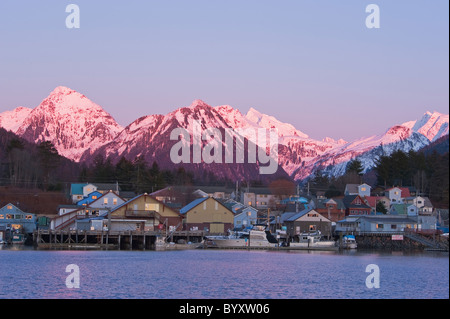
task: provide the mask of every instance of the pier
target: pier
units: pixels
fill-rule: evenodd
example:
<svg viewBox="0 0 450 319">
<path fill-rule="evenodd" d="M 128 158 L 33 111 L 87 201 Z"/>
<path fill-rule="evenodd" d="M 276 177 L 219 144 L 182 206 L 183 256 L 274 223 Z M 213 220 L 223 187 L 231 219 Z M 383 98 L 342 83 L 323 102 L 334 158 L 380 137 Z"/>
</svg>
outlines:
<svg viewBox="0 0 450 319">
<path fill-rule="evenodd" d="M 199 243 L 203 240 L 204 231 L 176 231 L 168 234 L 163 231 L 125 231 L 119 232 L 109 231 L 88 231 L 72 230 L 68 231 L 60 230 L 38 230 L 33 233 L 33 245 L 39 249 L 73 249 L 122 250 L 155 250 L 162 247 L 157 244 L 157 240 L 168 243 L 182 241 L 184 246 L 187 242 Z M 171 245 L 173 248 L 178 246 Z"/>
</svg>

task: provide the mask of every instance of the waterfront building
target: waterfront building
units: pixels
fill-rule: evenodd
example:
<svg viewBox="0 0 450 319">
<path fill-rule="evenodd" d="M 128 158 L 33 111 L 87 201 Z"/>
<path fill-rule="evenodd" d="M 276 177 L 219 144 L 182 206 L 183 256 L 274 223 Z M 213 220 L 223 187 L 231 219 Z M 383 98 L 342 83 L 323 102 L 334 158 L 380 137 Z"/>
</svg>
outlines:
<svg viewBox="0 0 450 319">
<path fill-rule="evenodd" d="M 28 213 L 23 211 L 14 205 L 9 203 L 1 208 L 0 209 L 0 224 L 6 233 L 8 231 L 29 234 L 33 233 L 36 228 L 36 215 L 32 213 Z"/>
<path fill-rule="evenodd" d="M 316 210 L 307 208 L 297 213 L 285 213 L 281 215 L 282 221 L 286 227 L 286 231 L 289 236 L 292 237 L 298 236 L 303 233 L 315 232 L 320 231 L 323 236 L 330 237 L 332 234 L 332 225 L 330 220 L 317 212 Z M 293 214 L 289 215 L 286 214 Z"/>
<path fill-rule="evenodd" d="M 388 215 L 378 214 L 376 215 L 364 215 L 360 216 L 354 215 L 348 216 L 343 220 L 337 222 L 335 232 L 337 234 L 342 233 L 346 234 L 347 233 L 357 234 L 364 233 L 381 234 L 400 233 L 409 230 L 413 230 L 417 228 L 417 219 L 412 218 L 405 215 Z"/>
<path fill-rule="evenodd" d="M 171 229 L 180 227 L 183 217 L 175 210 L 149 195 L 146 193 L 139 195 L 132 199 L 119 205 L 110 211 L 111 230 L 118 231 L 125 231 L 129 230 L 134 231 L 155 231 L 161 229 Z"/>
<path fill-rule="evenodd" d="M 184 230 L 202 230 L 207 231 L 212 234 L 222 234 L 234 228 L 234 212 L 228 207 L 223 204 L 218 200 L 212 197 L 203 197 L 195 200 L 185 206 L 180 210 L 180 214 L 184 217 L 183 224 L 184 222 Z"/>
</svg>

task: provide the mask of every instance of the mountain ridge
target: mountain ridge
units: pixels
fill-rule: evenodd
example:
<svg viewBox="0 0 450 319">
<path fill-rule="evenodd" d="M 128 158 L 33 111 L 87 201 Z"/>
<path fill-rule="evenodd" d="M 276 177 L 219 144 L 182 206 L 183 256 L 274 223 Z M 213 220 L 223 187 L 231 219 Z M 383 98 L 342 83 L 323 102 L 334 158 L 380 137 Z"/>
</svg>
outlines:
<svg viewBox="0 0 450 319">
<path fill-rule="evenodd" d="M 355 158 L 363 159 L 364 168 L 368 171 L 374 165 L 371 157 L 401 149 L 406 151 L 419 149 L 448 134 L 449 116 L 438 112 L 427 112 L 419 119 L 392 126 L 380 134 L 361 138 L 350 142 L 328 138 L 321 140 L 315 140 L 289 123 L 283 123 L 273 116 L 261 113 L 252 107 L 245 115 L 230 105 L 211 106 L 199 99 L 195 100 L 188 106 L 178 108 L 164 115 L 158 114 L 142 116 L 123 128 L 99 105 L 91 101 L 84 95 L 64 86 L 58 86 L 34 109 L 19 107 L 13 110 L 0 113 L 0 126 L 13 132 L 31 142 L 36 143 L 45 140 L 51 141 L 60 154 L 77 162 L 90 162 L 96 155 L 111 156 L 116 160 L 123 156 L 132 159 L 141 155 L 148 161 L 157 160 L 170 166 L 170 149 L 173 145 L 170 140 L 170 131 L 180 127 L 189 130 L 195 121 L 199 121 L 202 128 L 235 129 L 257 128 L 278 129 L 278 165 L 290 177 L 296 180 L 304 180 L 320 169 L 332 175 L 342 174 L 347 162 Z M 194 170 L 208 169 L 224 177 L 237 178 L 255 178 L 260 164 L 244 166 L 214 163 L 207 167 L 200 165 L 191 165 Z M 258 145 L 264 149 L 267 145 Z M 245 169 L 252 172 L 245 174 Z"/>
</svg>

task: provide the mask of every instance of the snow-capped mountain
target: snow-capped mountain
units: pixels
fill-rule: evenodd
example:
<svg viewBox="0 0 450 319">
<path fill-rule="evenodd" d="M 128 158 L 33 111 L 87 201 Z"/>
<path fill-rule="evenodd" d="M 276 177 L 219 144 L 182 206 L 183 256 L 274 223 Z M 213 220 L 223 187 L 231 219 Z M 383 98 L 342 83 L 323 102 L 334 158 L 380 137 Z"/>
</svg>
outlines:
<svg viewBox="0 0 450 319">
<path fill-rule="evenodd" d="M 59 154 L 78 162 L 84 152 L 92 152 L 99 147 L 112 140 L 123 128 L 106 112 L 98 105 L 94 103 L 85 96 L 77 92 L 66 87 L 61 86 L 54 89 L 47 98 L 46 98 L 24 118 L 22 122 L 15 131 L 16 134 L 31 142 L 52 141 Z"/>
<path fill-rule="evenodd" d="M 442 114 L 438 112 L 426 112 L 421 119 L 415 121 L 411 121 L 403 123 L 402 125 L 412 129 L 413 133 L 414 132 L 420 133 L 428 138 L 432 142 L 433 142 L 441 137 L 449 134 L 449 115 Z"/>
<path fill-rule="evenodd" d="M 0 113 L 0 127 L 1 127 L 9 131 L 16 132 L 19 127 L 23 122 L 25 118 L 29 115 L 32 110 L 31 108 L 22 107 L 18 107 L 11 111 L 6 111 L 2 113 Z"/>
<path fill-rule="evenodd" d="M 171 132 L 177 128 L 184 128 L 193 136 L 193 121 L 200 121 L 201 130 L 217 128 L 223 135 L 226 129 L 276 129 L 278 133 L 278 174 L 300 180 L 307 178 L 317 170 L 322 170 L 330 175 L 337 176 L 344 173 L 347 163 L 354 158 L 361 160 L 365 170 L 373 168 L 375 159 L 380 155 L 388 155 L 399 149 L 404 151 L 417 150 L 449 133 L 449 116 L 436 112 L 426 112 L 421 119 L 407 122 L 391 127 L 382 134 L 362 138 L 350 142 L 328 138 L 321 140 L 315 140 L 289 123 L 283 123 L 272 116 L 261 113 L 252 108 L 245 114 L 228 105 L 224 105 L 213 107 L 200 100 L 194 100 L 191 105 L 179 108 L 165 115 L 160 114 L 144 116 L 123 128 L 106 112 L 99 106 L 80 93 L 65 87 L 58 87 L 34 109 L 20 107 L 0 114 L 0 127 L 10 130 L 32 142 L 48 140 L 53 143 L 60 154 L 75 161 L 91 162 L 95 156 L 100 155 L 116 160 L 123 156 L 130 160 L 140 155 L 151 164 L 155 160 L 162 168 L 174 168 L 169 152 L 177 141 L 169 139 Z M 219 177 L 227 177 L 231 179 L 254 179 L 260 175 L 258 169 L 261 163 L 229 164 L 212 163 L 206 165 L 192 161 L 184 166 L 188 169 L 200 173 L 210 171 Z M 243 143 L 247 157 L 248 140 L 238 135 L 239 141 Z M 233 148 L 240 147 L 240 143 L 234 142 Z M 264 149 L 267 145 L 258 145 Z"/>
<path fill-rule="evenodd" d="M 149 164 L 156 160 L 161 168 L 168 169 L 176 167 L 170 156 L 171 149 L 179 140 L 170 140 L 170 134 L 179 127 L 187 130 L 193 140 L 193 134 L 194 120 L 199 122 L 201 132 L 211 128 L 219 129 L 223 137 L 226 129 L 233 129 L 226 120 L 220 114 L 220 108 L 214 108 L 199 100 L 194 100 L 190 106 L 179 108 L 165 115 L 151 115 L 142 117 L 130 124 L 111 141 L 98 149 L 92 154 L 84 154 L 81 160 L 89 162 L 93 158 L 99 154 L 109 157 L 114 161 L 118 160 L 123 156 L 131 160 L 139 156 L 144 157 Z M 225 163 L 223 150 L 222 163 L 199 164 L 194 162 L 194 150 L 192 146 L 192 141 L 189 141 L 190 163 L 182 164 L 187 169 L 201 175 L 206 171 L 212 172 L 218 177 L 223 177 L 243 179 L 260 179 L 259 163 Z M 288 177 L 284 170 L 279 168 L 276 176 Z M 234 112 L 239 121 L 246 121 Z M 208 142 L 202 141 L 202 149 Z M 243 145 L 247 145 L 248 141 L 246 139 Z M 221 149 L 225 147 L 222 141 Z M 235 142 L 232 147 L 237 147 Z"/>
</svg>

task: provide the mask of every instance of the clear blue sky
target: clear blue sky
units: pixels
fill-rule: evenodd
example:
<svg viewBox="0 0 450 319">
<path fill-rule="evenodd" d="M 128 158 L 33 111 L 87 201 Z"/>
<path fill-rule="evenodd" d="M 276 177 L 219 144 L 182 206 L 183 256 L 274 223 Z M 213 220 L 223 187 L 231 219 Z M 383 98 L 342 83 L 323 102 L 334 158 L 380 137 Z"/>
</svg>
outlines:
<svg viewBox="0 0 450 319">
<path fill-rule="evenodd" d="M 251 107 L 290 123 L 314 138 L 332 137 L 352 140 L 358 137 L 381 133 L 391 125 L 418 118 L 427 110 L 448 113 L 449 101 L 449 30 L 448 0 L 420 1 L 403 0 L 389 1 L 282 0 L 278 1 L 250 0 L 116 1 L 2 0 L 0 4 L 0 112 L 20 106 L 35 107 L 57 86 L 63 85 L 79 91 L 103 107 L 123 126 L 144 115 L 168 113 L 178 107 L 187 106 L 195 99 L 201 99 L 211 105 L 229 104 L 244 113 Z M 81 29 L 67 29 L 65 7 L 72 2 L 81 8 Z M 365 27 L 366 5 L 376 3 L 380 9 L 381 29 L 369 29 Z"/>
</svg>

